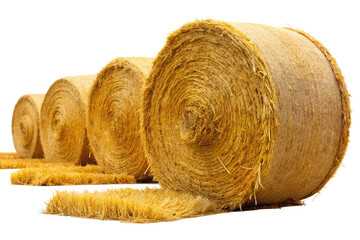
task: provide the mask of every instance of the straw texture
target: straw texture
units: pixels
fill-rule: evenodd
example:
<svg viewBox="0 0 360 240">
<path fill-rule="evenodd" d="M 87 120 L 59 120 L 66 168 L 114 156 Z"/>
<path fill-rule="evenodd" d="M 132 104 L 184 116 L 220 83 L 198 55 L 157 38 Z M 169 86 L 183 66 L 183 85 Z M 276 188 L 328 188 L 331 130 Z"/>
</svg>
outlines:
<svg viewBox="0 0 360 240">
<path fill-rule="evenodd" d="M 42 158 L 44 154 L 43 155 L 43 151 L 40 139 L 39 127 L 40 119 L 40 114 L 41 106 L 45 95 L 37 94 L 31 95 L 25 95 L 20 98 L 16 104 L 13 112 L 12 123 L 12 133 L 14 146 L 19 157 L 22 158 Z"/>
<path fill-rule="evenodd" d="M 30 168 L 42 166 L 46 167 L 50 166 L 50 163 L 45 159 L 38 159 L 10 158 L 0 158 L 0 169 L 15 169 Z M 62 163 L 51 163 L 51 165 L 60 164 L 64 164 Z"/>
<path fill-rule="evenodd" d="M 123 174 L 107 174 L 98 166 L 93 165 L 81 166 L 71 166 L 50 164 L 44 167 L 30 168 L 20 170 L 11 174 L 11 183 L 18 185 L 46 186 L 65 185 L 81 185 L 116 184 L 122 184 L 137 183 L 134 177 L 129 175 Z"/>
<path fill-rule="evenodd" d="M 148 75 L 151 69 L 153 58 L 116 58 L 101 70 L 92 89 L 90 94 L 87 127 L 90 145 L 97 162 L 106 172 L 123 173 L 133 175 L 137 178 L 143 178 L 147 176 L 149 171 L 146 172 L 148 166 L 140 140 L 139 129 L 139 112 L 143 82 Z"/>
<path fill-rule="evenodd" d="M 40 135 L 45 157 L 49 162 L 60 161 L 65 161 L 83 165 L 90 163 L 94 163 L 95 161 L 89 150 L 86 126 L 86 114 L 90 90 L 96 78 L 96 75 L 86 75 L 84 76 L 68 77 L 60 79 L 54 82 L 46 94 L 44 100 L 41 110 L 41 119 L 40 124 L 41 128 Z"/>
<path fill-rule="evenodd" d="M 153 69 L 147 81 L 143 99 L 142 122 L 142 134 L 149 163 L 154 174 L 163 187 L 205 196 L 223 206 L 232 209 L 248 205 L 269 205 L 284 202 L 288 199 L 300 200 L 320 190 L 337 169 L 343 157 L 348 141 L 350 118 L 349 96 L 339 68 L 334 60 L 325 48 L 307 34 L 284 28 L 275 28 L 263 25 L 239 23 L 230 23 L 208 20 L 187 24 L 172 34 L 154 62 Z"/>
<path fill-rule="evenodd" d="M 20 157 L 16 154 L 18 153 L 10 152 L 0 152 L 0 159 L 16 159 Z"/>
<path fill-rule="evenodd" d="M 102 219 L 119 220 L 127 222 L 132 222 L 143 223 L 165 221 L 172 221 L 184 218 L 202 216 L 207 214 L 224 212 L 213 202 L 200 196 L 195 196 L 185 193 L 180 193 L 163 189 L 151 189 L 137 190 L 126 188 L 127 189 L 109 190 L 105 192 L 85 192 L 81 194 L 67 191 L 59 192 L 48 202 L 44 213 L 72 216 Z"/>
</svg>

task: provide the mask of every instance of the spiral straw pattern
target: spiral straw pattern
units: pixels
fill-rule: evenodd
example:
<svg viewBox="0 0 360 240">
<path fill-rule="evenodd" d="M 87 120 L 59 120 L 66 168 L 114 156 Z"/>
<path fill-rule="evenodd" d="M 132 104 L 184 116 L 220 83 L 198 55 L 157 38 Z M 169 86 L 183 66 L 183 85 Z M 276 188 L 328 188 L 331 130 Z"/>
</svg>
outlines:
<svg viewBox="0 0 360 240">
<path fill-rule="evenodd" d="M 12 123 L 12 133 L 14 146 L 18 156 L 21 158 L 43 158 L 43 151 L 40 139 L 40 135 L 39 131 L 40 127 L 40 112 L 41 106 L 45 95 L 39 94 L 33 94 L 31 95 L 25 95 L 20 98 L 16 104 L 13 112 Z"/>
<path fill-rule="evenodd" d="M 67 77 L 55 81 L 49 89 L 45 96 L 41 111 L 41 130 L 40 134 L 44 152 L 46 159 L 51 162 L 63 161 L 68 162 L 72 162 L 83 165 L 90 163 L 96 163 L 89 150 L 86 126 L 86 114 L 90 90 L 96 78 L 96 75 L 84 75 L 86 76 Z"/>
<path fill-rule="evenodd" d="M 206 20 L 187 24 L 169 36 L 168 41 L 155 60 L 151 74 L 147 80 L 143 98 L 141 129 L 147 158 L 154 175 L 165 188 L 207 197 L 224 207 L 232 209 L 247 205 L 268 205 L 285 202 L 289 199 L 300 200 L 320 190 L 337 169 L 344 155 L 348 140 L 350 121 L 350 111 L 349 98 L 341 72 L 335 61 L 324 47 L 317 41 L 301 31 L 254 24 L 234 23 Z"/>
<path fill-rule="evenodd" d="M 108 172 L 124 173 L 136 176 L 138 178 L 143 178 L 149 175 L 148 166 L 140 139 L 139 130 L 139 110 L 144 79 L 147 77 L 151 69 L 153 58 L 116 58 L 107 65 L 102 70 L 98 75 L 90 94 L 87 126 L 90 145 L 93 153 L 99 165 Z"/>
</svg>

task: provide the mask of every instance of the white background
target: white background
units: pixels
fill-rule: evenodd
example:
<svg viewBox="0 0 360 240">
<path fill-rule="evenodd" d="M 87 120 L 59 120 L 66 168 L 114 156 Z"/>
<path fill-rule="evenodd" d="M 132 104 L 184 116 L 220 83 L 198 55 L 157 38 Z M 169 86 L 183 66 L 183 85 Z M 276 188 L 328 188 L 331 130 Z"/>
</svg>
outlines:
<svg viewBox="0 0 360 240">
<path fill-rule="evenodd" d="M 15 151 L 12 144 L 11 127 L 12 110 L 19 97 L 25 94 L 36 93 L 45 93 L 54 80 L 67 76 L 96 73 L 112 59 L 119 56 L 155 56 L 164 44 L 168 35 L 186 22 L 210 18 L 219 20 L 260 23 L 279 27 L 286 26 L 302 29 L 319 39 L 330 51 L 337 60 L 352 96 L 352 116 L 351 141 L 342 166 L 335 176 L 316 198 L 307 199 L 305 207 L 290 207 L 279 210 L 264 210 L 228 213 L 167 223 L 149 224 L 128 224 L 115 221 L 105 221 L 44 215 L 39 213 L 56 189 L 94 190 L 120 186 L 31 187 L 17 186 L 10 185 L 10 170 L 0 170 L 0 239 L 76 239 L 140 238 L 153 239 L 190 239 L 190 237 L 213 239 L 254 238 L 265 239 L 322 239 L 327 238 L 360 239 L 359 228 L 359 160 L 360 136 L 359 125 L 360 121 L 359 46 L 359 6 L 356 1 L 247 1 L 228 1 L 224 0 L 210 1 L 125 1 L 8 1 L 0 0 L 0 151 Z M 139 185 L 131 187 L 144 187 Z"/>
</svg>

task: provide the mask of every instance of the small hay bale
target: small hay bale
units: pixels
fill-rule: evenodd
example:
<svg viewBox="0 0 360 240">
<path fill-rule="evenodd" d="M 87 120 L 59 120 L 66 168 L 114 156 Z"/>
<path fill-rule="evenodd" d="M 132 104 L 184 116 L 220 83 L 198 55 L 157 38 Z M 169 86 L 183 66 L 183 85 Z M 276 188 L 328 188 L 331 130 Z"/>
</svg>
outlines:
<svg viewBox="0 0 360 240">
<path fill-rule="evenodd" d="M 84 165 L 88 163 L 96 163 L 89 150 L 86 126 L 86 112 L 90 90 L 96 78 L 96 75 L 86 75 L 84 76 L 68 77 L 57 80 L 51 86 L 45 96 L 41 111 L 41 117 L 40 126 L 41 128 L 40 135 L 45 157 L 49 162 L 61 161 Z"/>
<path fill-rule="evenodd" d="M 165 46 L 155 59 L 152 71 L 146 82 L 143 98 L 141 130 L 147 158 L 154 175 L 164 188 L 200 195 L 206 197 L 227 208 L 233 209 L 247 205 L 268 205 L 285 202 L 289 199 L 300 200 L 318 192 L 332 176 L 342 161 L 348 142 L 350 119 L 350 107 L 349 96 L 340 69 L 325 47 L 319 42 L 307 34 L 296 30 L 255 24 L 237 23 L 228 23 L 210 20 L 188 23 L 170 35 Z"/>
<path fill-rule="evenodd" d="M 87 118 L 87 127 L 90 146 L 98 164 L 107 172 L 122 173 L 133 175 L 138 178 L 145 178 L 148 174 L 148 165 L 140 139 L 139 129 L 140 121 L 139 110 L 144 79 L 148 76 L 151 69 L 153 58 L 116 58 L 107 65 L 102 70 L 98 75 L 90 94 L 89 103 L 89 108 Z"/>
<path fill-rule="evenodd" d="M 21 158 L 43 158 L 44 155 L 40 139 L 40 135 L 39 130 L 40 128 L 39 123 L 41 106 L 45 95 L 39 94 L 33 94 L 31 95 L 25 95 L 20 98 L 16 104 L 13 112 L 12 123 L 12 133 L 14 146 L 18 156 Z"/>
</svg>

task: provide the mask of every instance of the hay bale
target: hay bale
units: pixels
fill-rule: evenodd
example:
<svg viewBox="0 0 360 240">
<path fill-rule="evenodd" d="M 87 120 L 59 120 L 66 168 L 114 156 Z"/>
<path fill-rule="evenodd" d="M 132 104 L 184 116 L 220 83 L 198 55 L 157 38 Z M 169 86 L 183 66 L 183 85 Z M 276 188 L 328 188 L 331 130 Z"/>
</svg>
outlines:
<svg viewBox="0 0 360 240">
<path fill-rule="evenodd" d="M 45 96 L 41 111 L 41 119 L 40 124 L 41 128 L 40 135 L 45 157 L 48 161 L 53 162 L 61 161 L 84 165 L 88 163 L 96 163 L 89 150 L 86 126 L 86 112 L 90 90 L 96 78 L 96 75 L 86 75 L 84 76 L 68 77 L 57 80 L 51 86 Z"/>
<path fill-rule="evenodd" d="M 12 133 L 14 146 L 18 156 L 21 158 L 43 158 L 43 151 L 40 139 L 39 129 L 40 113 L 41 106 L 45 95 L 39 94 L 33 94 L 31 95 L 25 95 L 20 98 L 16 104 L 13 112 L 12 123 Z"/>
<path fill-rule="evenodd" d="M 87 127 L 90 146 L 98 164 L 107 172 L 122 173 L 133 175 L 138 178 L 143 178 L 149 174 L 147 170 L 148 166 L 140 140 L 139 129 L 139 110 L 140 106 L 143 82 L 148 75 L 151 69 L 153 58 L 116 58 L 103 68 L 98 75 L 90 94 L 89 103 L 89 108 L 87 118 Z"/>
<path fill-rule="evenodd" d="M 169 36 L 168 41 L 155 60 L 152 71 L 146 83 L 143 99 L 141 130 L 147 158 L 154 174 L 164 188 L 204 196 L 224 207 L 232 209 L 248 205 L 269 205 L 285 202 L 289 199 L 300 200 L 318 192 L 332 176 L 342 161 L 348 142 L 350 119 L 349 96 L 340 69 L 325 47 L 319 42 L 303 32 L 284 28 L 277 28 L 256 24 L 234 23 L 206 20 L 187 24 Z"/>
</svg>

